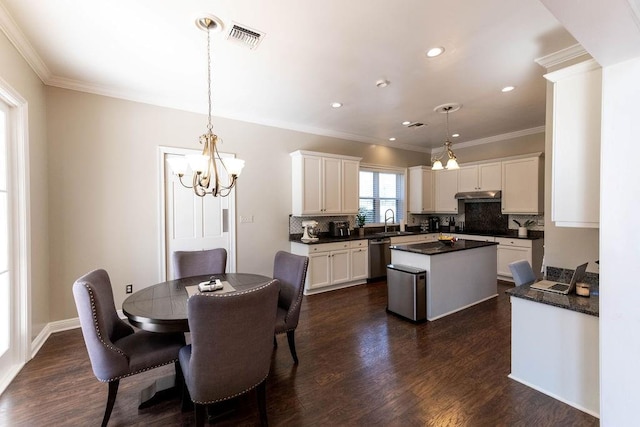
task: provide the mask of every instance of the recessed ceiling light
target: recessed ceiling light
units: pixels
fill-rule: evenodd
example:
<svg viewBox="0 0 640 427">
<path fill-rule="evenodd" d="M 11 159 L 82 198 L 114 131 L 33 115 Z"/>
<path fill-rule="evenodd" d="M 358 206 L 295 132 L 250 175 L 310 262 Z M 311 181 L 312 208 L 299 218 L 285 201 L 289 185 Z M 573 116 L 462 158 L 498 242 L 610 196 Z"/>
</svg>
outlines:
<svg viewBox="0 0 640 427">
<path fill-rule="evenodd" d="M 514 90 L 516 88 L 513 86 L 507 86 L 503 88 L 500 90 L 503 92 L 509 92 Z"/>
<path fill-rule="evenodd" d="M 453 138 L 456 138 L 460 136 L 460 134 L 456 133 L 455 133 L 451 135 Z"/>
<path fill-rule="evenodd" d="M 387 87 L 390 83 L 390 81 L 385 79 L 381 79 L 377 81 L 376 84 L 377 87 L 382 88 Z"/>
<path fill-rule="evenodd" d="M 331 107 L 334 108 L 338 108 L 342 107 L 343 104 L 339 102 L 333 102 L 332 104 L 331 102 Z"/>
<path fill-rule="evenodd" d="M 403 120 L 402 125 L 407 126 L 412 122 L 408 121 L 404 121 Z"/>
<path fill-rule="evenodd" d="M 390 139 L 389 137 L 389 141 L 394 141 L 397 139 L 395 137 L 391 137 Z"/>
<path fill-rule="evenodd" d="M 444 53 L 445 49 L 442 47 L 435 47 L 430 49 L 426 52 L 426 56 L 431 58 L 436 57 Z"/>
</svg>

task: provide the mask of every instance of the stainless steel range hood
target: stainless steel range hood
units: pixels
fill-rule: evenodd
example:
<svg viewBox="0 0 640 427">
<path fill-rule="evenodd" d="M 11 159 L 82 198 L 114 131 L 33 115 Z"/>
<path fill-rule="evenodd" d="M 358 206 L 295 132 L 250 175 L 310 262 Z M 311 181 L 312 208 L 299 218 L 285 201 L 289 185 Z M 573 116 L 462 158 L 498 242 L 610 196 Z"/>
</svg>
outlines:
<svg viewBox="0 0 640 427">
<path fill-rule="evenodd" d="M 455 198 L 464 200 L 487 199 L 501 199 L 501 191 L 496 190 L 494 191 L 484 191 L 462 192 L 456 193 Z"/>
</svg>

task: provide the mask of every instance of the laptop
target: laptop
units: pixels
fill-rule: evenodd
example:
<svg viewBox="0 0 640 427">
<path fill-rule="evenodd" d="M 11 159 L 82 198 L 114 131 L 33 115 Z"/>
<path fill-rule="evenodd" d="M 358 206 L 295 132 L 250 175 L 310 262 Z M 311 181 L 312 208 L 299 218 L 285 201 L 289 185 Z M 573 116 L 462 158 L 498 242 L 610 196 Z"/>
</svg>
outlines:
<svg viewBox="0 0 640 427">
<path fill-rule="evenodd" d="M 529 287 L 532 289 L 539 290 L 566 295 L 574 291 L 577 282 L 582 280 L 585 276 L 586 270 L 588 263 L 584 263 L 576 268 L 569 284 L 556 282 L 556 281 L 543 280 L 536 282 Z"/>
</svg>

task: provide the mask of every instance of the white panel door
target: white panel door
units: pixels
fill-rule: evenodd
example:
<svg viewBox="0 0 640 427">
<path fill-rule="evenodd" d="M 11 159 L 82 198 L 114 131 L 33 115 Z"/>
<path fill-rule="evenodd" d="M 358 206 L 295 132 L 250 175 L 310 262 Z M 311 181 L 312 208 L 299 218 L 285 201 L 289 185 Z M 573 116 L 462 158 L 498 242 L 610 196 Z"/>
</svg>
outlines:
<svg viewBox="0 0 640 427">
<path fill-rule="evenodd" d="M 230 220 L 235 216 L 233 197 L 215 197 L 208 195 L 201 197 L 195 195 L 193 190 L 185 187 L 180 182 L 178 176 L 174 174 L 166 161 L 177 154 L 165 154 L 165 231 L 166 235 L 165 256 L 167 279 L 173 279 L 173 267 L 171 263 L 171 254 L 175 251 L 193 251 L 216 248 L 224 248 L 228 251 L 227 266 L 227 272 L 235 271 L 235 263 L 234 252 L 231 247 L 231 235 L 234 231 Z M 182 178 L 186 185 L 191 185 L 190 179 L 185 179 L 191 175 L 190 171 Z M 224 173 L 224 168 L 219 168 L 219 172 Z M 226 177 L 223 177 L 222 182 L 226 182 Z"/>
</svg>

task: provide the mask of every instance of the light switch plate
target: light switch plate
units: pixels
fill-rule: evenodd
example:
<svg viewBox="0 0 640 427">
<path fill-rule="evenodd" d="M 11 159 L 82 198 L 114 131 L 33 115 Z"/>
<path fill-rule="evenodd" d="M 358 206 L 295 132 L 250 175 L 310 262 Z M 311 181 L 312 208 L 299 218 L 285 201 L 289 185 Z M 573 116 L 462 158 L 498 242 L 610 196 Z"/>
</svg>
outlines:
<svg viewBox="0 0 640 427">
<path fill-rule="evenodd" d="M 254 222 L 254 218 L 253 215 L 248 215 L 250 216 L 240 216 L 240 223 L 252 223 Z"/>
</svg>

